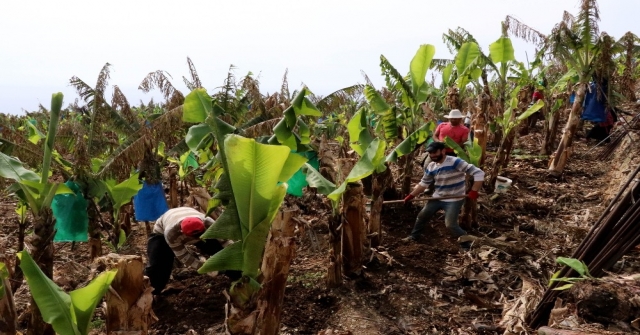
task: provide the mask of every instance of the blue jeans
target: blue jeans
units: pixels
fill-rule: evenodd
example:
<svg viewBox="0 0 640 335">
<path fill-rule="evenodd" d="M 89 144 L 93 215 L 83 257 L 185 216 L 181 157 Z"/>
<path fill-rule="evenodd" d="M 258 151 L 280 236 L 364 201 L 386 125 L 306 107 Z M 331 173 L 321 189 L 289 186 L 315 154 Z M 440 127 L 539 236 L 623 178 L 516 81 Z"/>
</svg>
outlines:
<svg viewBox="0 0 640 335">
<path fill-rule="evenodd" d="M 450 231 L 451 235 L 456 238 L 467 233 L 458 224 L 458 217 L 465 200 L 461 199 L 456 201 L 446 201 L 434 200 L 428 201 L 418 215 L 413 230 L 410 235 L 415 241 L 420 236 L 426 224 L 438 210 L 443 209 L 445 212 L 445 222 L 446 226 Z"/>
</svg>

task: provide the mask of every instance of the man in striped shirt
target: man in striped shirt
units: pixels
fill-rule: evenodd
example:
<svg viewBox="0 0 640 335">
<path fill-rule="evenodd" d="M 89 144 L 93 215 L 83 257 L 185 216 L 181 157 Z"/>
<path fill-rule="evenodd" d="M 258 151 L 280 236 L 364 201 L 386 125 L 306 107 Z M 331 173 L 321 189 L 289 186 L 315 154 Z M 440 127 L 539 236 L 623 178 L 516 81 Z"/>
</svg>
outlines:
<svg viewBox="0 0 640 335">
<path fill-rule="evenodd" d="M 189 252 L 186 247 L 187 244 L 193 244 L 204 254 L 210 256 L 222 250 L 223 246 L 221 242 L 215 239 L 200 240 L 200 237 L 215 221 L 196 210 L 189 207 L 178 207 L 167 211 L 156 220 L 153 231 L 148 240 L 147 251 L 149 263 L 145 269 L 145 274 L 149 277 L 151 285 L 154 289 L 153 294 L 158 296 L 169 281 L 175 256 L 183 265 L 197 269 L 204 265 L 200 260 Z M 218 274 L 213 272 L 212 277 Z"/>
<path fill-rule="evenodd" d="M 421 181 L 405 199 L 405 203 L 409 203 L 414 197 L 422 193 L 433 183 L 435 190 L 433 197 L 445 197 L 450 199 L 432 200 L 428 201 L 418 215 L 413 231 L 403 241 L 407 242 L 416 241 L 422 233 L 426 224 L 438 210 L 443 209 L 445 213 L 445 224 L 454 238 L 467 234 L 458 224 L 458 215 L 464 203 L 464 197 L 476 200 L 484 179 L 484 172 L 478 168 L 456 157 L 446 155 L 446 145 L 442 142 L 433 142 L 426 148 L 431 161 L 426 167 Z M 473 186 L 466 196 L 466 174 L 473 176 L 474 180 Z M 461 244 L 464 249 L 469 248 L 468 242 Z"/>
</svg>

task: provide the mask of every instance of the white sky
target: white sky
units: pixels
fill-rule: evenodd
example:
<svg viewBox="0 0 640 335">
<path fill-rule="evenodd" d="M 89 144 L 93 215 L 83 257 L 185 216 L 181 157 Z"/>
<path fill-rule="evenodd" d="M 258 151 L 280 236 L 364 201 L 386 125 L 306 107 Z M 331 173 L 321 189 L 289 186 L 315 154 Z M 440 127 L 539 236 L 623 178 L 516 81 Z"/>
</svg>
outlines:
<svg viewBox="0 0 640 335">
<path fill-rule="evenodd" d="M 152 96 L 136 89 L 148 72 L 162 69 L 173 75 L 173 84 L 186 93 L 181 77 L 189 75 L 185 57 L 191 57 L 205 86 L 211 92 L 223 82 L 230 64 L 237 66 L 236 74 L 239 78 L 248 72 L 259 73 L 262 93 L 278 91 L 284 71 L 288 68 L 290 89 L 299 88 L 304 82 L 314 93 L 324 95 L 344 87 L 363 82 L 362 70 L 380 87 L 383 83 L 379 68 L 379 55 L 383 53 L 401 73 L 407 73 L 409 63 L 419 45 L 426 43 L 436 45 L 436 58 L 452 58 L 442 41 L 442 33 L 460 26 L 471 32 L 484 50 L 500 36 L 500 22 L 509 14 L 546 34 L 566 11 L 576 14 L 579 0 L 398 0 L 394 1 L 364 0 L 296 0 L 176 1 L 118 0 L 106 1 L 84 0 L 27 0 L 15 1 L 3 0 L 0 12 L 0 113 L 22 114 L 22 109 L 36 110 L 39 103 L 49 107 L 51 93 L 59 91 L 65 93 L 65 105 L 78 97 L 68 83 L 73 74 L 93 86 L 102 67 L 107 61 L 113 65 L 110 84 L 119 86 L 133 105 Z M 640 35 L 640 0 L 600 0 L 600 28 L 617 39 L 630 30 Z M 531 56 L 534 47 L 515 40 L 517 60 L 525 61 L 525 51 Z"/>
</svg>

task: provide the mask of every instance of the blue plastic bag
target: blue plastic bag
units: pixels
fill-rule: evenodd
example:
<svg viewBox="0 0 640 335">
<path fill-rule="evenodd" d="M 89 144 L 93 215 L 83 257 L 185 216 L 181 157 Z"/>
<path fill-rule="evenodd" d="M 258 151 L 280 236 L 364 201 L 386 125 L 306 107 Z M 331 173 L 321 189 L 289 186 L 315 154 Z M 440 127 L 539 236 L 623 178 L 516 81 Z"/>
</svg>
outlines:
<svg viewBox="0 0 640 335">
<path fill-rule="evenodd" d="M 156 220 L 169 209 L 164 193 L 162 183 L 150 184 L 145 181 L 142 188 L 133 198 L 133 202 L 135 214 L 135 219 L 138 221 L 154 221 Z"/>
</svg>

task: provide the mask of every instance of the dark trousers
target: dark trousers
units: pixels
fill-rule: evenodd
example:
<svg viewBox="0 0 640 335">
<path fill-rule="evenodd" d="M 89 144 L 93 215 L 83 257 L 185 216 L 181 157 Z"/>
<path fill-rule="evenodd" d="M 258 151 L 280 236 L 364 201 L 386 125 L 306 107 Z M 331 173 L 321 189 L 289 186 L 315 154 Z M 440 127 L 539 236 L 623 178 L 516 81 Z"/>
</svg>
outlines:
<svg viewBox="0 0 640 335">
<path fill-rule="evenodd" d="M 149 238 L 147 248 L 148 264 L 145 269 L 145 275 L 149 277 L 151 286 L 154 288 L 153 295 L 160 294 L 170 279 L 171 274 L 175 257 L 173 251 L 168 244 L 163 234 L 152 233 Z M 207 256 L 213 255 L 223 248 L 217 239 L 207 239 L 196 243 L 195 245 L 201 253 Z"/>
</svg>

